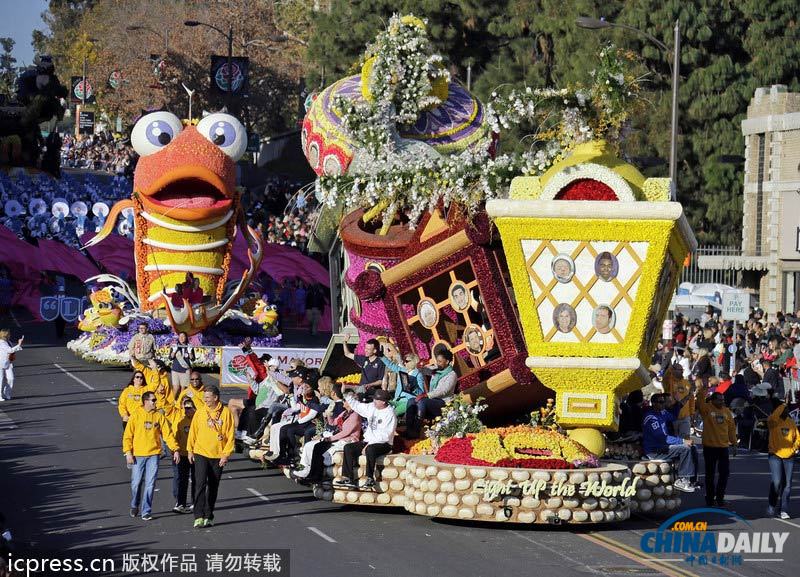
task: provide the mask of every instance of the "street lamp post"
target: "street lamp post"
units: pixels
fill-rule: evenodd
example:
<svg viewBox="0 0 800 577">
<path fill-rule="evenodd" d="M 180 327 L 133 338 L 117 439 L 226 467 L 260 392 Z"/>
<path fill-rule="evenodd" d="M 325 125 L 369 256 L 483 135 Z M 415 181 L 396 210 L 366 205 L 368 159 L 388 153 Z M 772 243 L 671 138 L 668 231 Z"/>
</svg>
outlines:
<svg viewBox="0 0 800 577">
<path fill-rule="evenodd" d="M 233 40 L 233 29 L 231 25 L 227 34 L 222 30 L 214 25 L 193 20 L 187 20 L 183 24 L 190 27 L 203 26 L 209 27 L 226 37 L 228 49 L 227 58 L 227 69 L 226 73 L 227 79 L 227 87 L 225 101 L 226 107 L 230 113 L 231 111 L 232 81 L 232 62 Z"/>
<path fill-rule="evenodd" d="M 669 171 L 672 186 L 671 195 L 671 200 L 676 200 L 677 188 L 677 140 L 678 118 L 678 95 L 680 64 L 680 42 L 681 42 L 679 21 L 676 20 L 674 28 L 674 38 L 671 67 L 672 75 L 672 99 L 671 122 L 670 166 Z M 611 22 L 606 20 L 587 17 L 580 17 L 576 19 L 577 26 L 587 29 L 619 28 L 634 32 L 645 37 L 663 51 L 669 53 L 670 51 L 666 45 L 650 34 L 646 32 L 628 25 Z"/>
</svg>

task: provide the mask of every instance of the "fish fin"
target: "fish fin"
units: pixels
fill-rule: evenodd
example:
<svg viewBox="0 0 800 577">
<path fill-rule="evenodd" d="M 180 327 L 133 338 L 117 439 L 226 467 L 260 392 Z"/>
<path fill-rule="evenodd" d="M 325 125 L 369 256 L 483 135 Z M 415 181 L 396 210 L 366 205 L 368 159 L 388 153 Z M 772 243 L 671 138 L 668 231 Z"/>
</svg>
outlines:
<svg viewBox="0 0 800 577">
<path fill-rule="evenodd" d="M 124 209 L 135 206 L 131 199 L 126 199 L 118 202 L 112 207 L 107 217 L 103 228 L 82 247 L 83 250 L 97 244 L 107 237 L 111 233 L 119 215 Z"/>
</svg>

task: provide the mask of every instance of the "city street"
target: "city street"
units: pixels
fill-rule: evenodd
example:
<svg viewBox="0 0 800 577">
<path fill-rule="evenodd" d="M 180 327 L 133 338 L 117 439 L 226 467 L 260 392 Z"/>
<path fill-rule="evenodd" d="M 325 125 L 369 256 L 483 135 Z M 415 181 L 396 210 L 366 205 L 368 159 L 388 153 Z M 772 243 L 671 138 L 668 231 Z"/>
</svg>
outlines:
<svg viewBox="0 0 800 577">
<path fill-rule="evenodd" d="M 154 506 L 154 520 L 149 523 L 128 517 L 129 477 L 121 451 L 121 425 L 116 410 L 116 397 L 130 376 L 128 372 L 84 363 L 54 339 L 52 325 L 25 322 L 25 314 L 17 311 L 14 332 L 26 333 L 26 348 L 17 356 L 15 399 L 0 405 L 0 493 L 3 497 L 1 507 L 19 550 L 84 550 L 135 553 L 163 550 L 206 550 L 250 552 L 269 549 L 291 549 L 291 575 L 495 576 L 500 575 L 625 575 L 638 574 L 695 575 L 793 575 L 800 559 L 800 520 L 783 521 L 763 518 L 768 480 L 766 455 L 743 452 L 733 460 L 729 499 L 737 512 L 748 520 L 755 531 L 790 532 L 783 561 L 758 562 L 758 556 L 746 556 L 740 567 L 690 567 L 680 555 L 645 557 L 639 546 L 641 535 L 664 520 L 637 517 L 620 524 L 579 528 L 564 527 L 480 525 L 436 521 L 392 509 L 347 507 L 316 500 L 307 489 L 293 483 L 274 470 L 267 471 L 237 454 L 225 471 L 213 529 L 192 530 L 191 515 L 172 514 L 171 467 L 162 459 Z M 702 506 L 702 496 L 697 492 L 684 499 L 684 509 Z M 710 529 L 730 529 L 711 518 Z M 225 398 L 240 393 L 235 389 L 225 389 Z M 207 383 L 216 382 L 212 375 L 204 375 Z"/>
</svg>

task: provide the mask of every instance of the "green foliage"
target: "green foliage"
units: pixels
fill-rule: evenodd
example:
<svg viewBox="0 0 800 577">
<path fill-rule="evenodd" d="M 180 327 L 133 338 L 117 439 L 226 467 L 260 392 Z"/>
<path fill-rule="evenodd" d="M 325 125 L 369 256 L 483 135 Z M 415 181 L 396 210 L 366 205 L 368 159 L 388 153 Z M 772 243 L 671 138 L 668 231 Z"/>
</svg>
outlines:
<svg viewBox="0 0 800 577">
<path fill-rule="evenodd" d="M 14 94 L 17 74 L 15 65 L 16 59 L 12 56 L 13 48 L 15 43 L 13 39 L 9 37 L 0 37 L 0 47 L 2 47 L 2 53 L 0 53 L 0 93 L 10 99 Z"/>
</svg>

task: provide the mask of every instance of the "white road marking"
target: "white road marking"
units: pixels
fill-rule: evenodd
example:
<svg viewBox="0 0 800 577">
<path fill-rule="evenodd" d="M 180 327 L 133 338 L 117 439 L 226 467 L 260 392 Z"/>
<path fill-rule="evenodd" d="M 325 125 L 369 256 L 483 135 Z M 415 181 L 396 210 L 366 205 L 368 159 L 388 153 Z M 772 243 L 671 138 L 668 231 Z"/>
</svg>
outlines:
<svg viewBox="0 0 800 577">
<path fill-rule="evenodd" d="M 270 500 L 268 497 L 251 488 L 246 488 L 248 489 L 246 490 L 255 496 L 259 499 L 266 502 L 269 502 Z"/>
<path fill-rule="evenodd" d="M 112 398 L 106 398 L 105 400 L 114 406 L 118 406 L 118 401 Z"/>
<path fill-rule="evenodd" d="M 21 325 L 15 315 L 14 316 L 13 308 L 9 308 L 9 313 L 11 317 L 17 328 L 21 328 Z"/>
<path fill-rule="evenodd" d="M 96 391 L 96 389 L 78 377 L 77 377 L 56 363 L 54 363 L 54 366 L 71 378 L 83 386 L 92 391 Z"/>
<path fill-rule="evenodd" d="M 775 520 L 782 522 L 797 528 L 800 528 L 800 524 L 797 524 L 784 519 L 776 518 Z"/>
<path fill-rule="evenodd" d="M 331 543 L 336 543 L 338 542 L 318 529 L 314 527 L 307 527 L 310 531 L 316 534 L 325 540 Z"/>
</svg>

